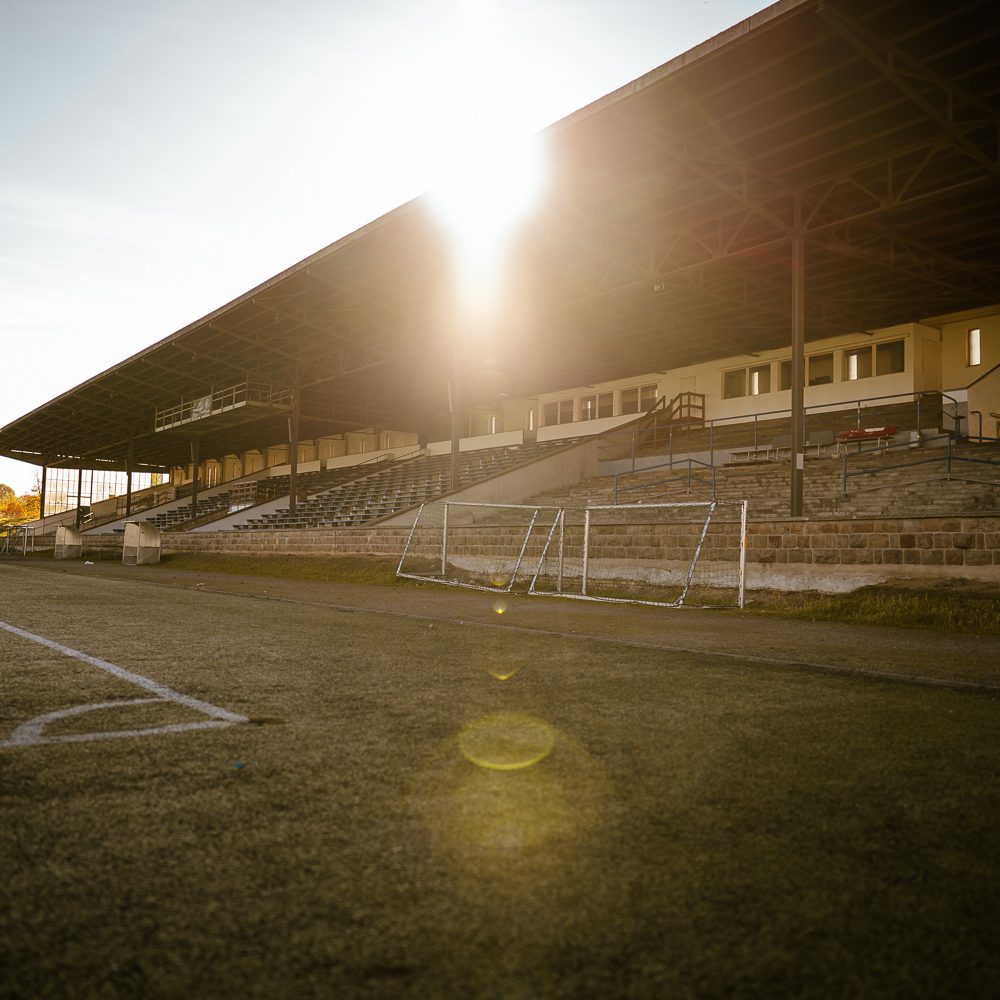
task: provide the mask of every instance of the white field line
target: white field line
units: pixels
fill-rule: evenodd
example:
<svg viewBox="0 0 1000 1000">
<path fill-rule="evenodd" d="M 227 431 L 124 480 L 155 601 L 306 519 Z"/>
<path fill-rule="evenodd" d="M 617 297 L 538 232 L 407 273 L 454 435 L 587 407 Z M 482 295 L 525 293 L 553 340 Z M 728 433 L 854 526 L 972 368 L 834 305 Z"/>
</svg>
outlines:
<svg viewBox="0 0 1000 1000">
<path fill-rule="evenodd" d="M 184 723 L 138 729 L 61 735 L 57 736 L 45 736 L 43 730 L 52 721 L 97 710 L 147 704 L 168 704 L 163 698 L 146 698 L 79 705 L 38 716 L 16 728 L 7 741 L 0 741 L 0 748 L 41 744 L 76 742 L 139 736 L 196 729 L 229 727 L 232 723 L 220 719 L 194 723 Z"/>
<path fill-rule="evenodd" d="M 154 698 L 75 706 L 39 716 L 23 724 L 14 732 L 9 740 L 0 742 L 0 747 L 29 745 L 42 742 L 71 742 L 207 728 L 218 728 L 249 721 L 246 717 L 176 691 L 155 681 L 93 656 L 4 622 L 0 621 L 0 629 L 100 669 L 124 681 L 150 692 Z M 99 709 L 148 703 L 156 701 L 164 701 L 176 703 L 210 717 L 207 722 L 177 724 L 146 729 L 101 733 L 77 734 L 58 737 L 46 737 L 41 734 L 46 724 L 56 719 Z"/>
</svg>

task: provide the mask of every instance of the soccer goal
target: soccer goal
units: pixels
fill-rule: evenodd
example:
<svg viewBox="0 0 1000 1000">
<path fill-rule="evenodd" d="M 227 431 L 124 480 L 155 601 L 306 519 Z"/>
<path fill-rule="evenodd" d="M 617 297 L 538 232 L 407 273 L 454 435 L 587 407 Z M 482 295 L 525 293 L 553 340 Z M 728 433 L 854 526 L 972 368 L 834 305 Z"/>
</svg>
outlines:
<svg viewBox="0 0 1000 1000">
<path fill-rule="evenodd" d="M 674 607 L 744 607 L 747 504 L 745 500 L 597 506 L 574 508 L 441 501 L 420 506 L 396 572 L 400 577 L 503 593 L 518 588 L 534 595 Z"/>
<path fill-rule="evenodd" d="M 502 593 L 510 592 L 519 580 L 526 588 L 560 510 L 556 507 L 450 501 L 439 501 L 421 505 L 406 542 L 397 570 L 397 576 L 424 581 Z"/>
<path fill-rule="evenodd" d="M 667 607 L 744 607 L 747 518 L 746 500 L 596 506 L 561 510 L 552 525 L 529 587 L 529 593 L 597 601 L 646 604 Z"/>
</svg>

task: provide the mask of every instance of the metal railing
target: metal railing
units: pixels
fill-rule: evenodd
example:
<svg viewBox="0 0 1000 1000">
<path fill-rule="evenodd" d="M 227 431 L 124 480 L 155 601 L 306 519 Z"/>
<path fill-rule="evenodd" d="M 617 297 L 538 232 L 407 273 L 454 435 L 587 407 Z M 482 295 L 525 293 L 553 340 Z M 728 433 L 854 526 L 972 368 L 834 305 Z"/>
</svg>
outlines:
<svg viewBox="0 0 1000 1000">
<path fill-rule="evenodd" d="M 924 445 L 939 441 L 945 442 L 946 448 L 945 454 L 933 455 L 910 461 L 885 464 L 851 471 L 847 468 L 850 461 L 873 455 L 872 450 L 844 454 L 842 477 L 842 497 L 848 497 L 848 480 L 864 476 L 873 478 L 896 470 L 941 463 L 945 465 L 944 478 L 949 481 L 953 478 L 953 467 L 956 462 L 1000 468 L 1000 461 L 954 454 L 954 436 L 947 433 L 923 439 L 919 444 Z M 900 442 L 877 449 L 880 453 L 885 454 L 901 449 L 910 449 L 916 446 L 916 442 Z"/>
<path fill-rule="evenodd" d="M 290 407 L 292 400 L 291 390 L 287 388 L 277 388 L 264 384 L 247 381 L 188 400 L 183 400 L 177 405 L 155 410 L 154 429 L 160 431 L 206 418 L 213 415 L 247 405 L 257 405 L 278 408 Z"/>
<path fill-rule="evenodd" d="M 21 556 L 26 556 L 29 550 L 34 552 L 35 527 L 30 525 L 7 525 L 0 528 L 0 555 L 17 555 L 19 548 Z"/>
<path fill-rule="evenodd" d="M 855 429 L 864 429 L 864 410 L 873 408 L 876 404 L 895 405 L 911 402 L 915 404 L 915 431 L 923 433 L 928 413 L 937 414 L 939 405 L 942 421 L 947 419 L 953 426 L 946 429 L 955 435 L 961 436 L 961 423 L 964 418 L 960 411 L 959 401 L 944 392 L 928 391 L 880 395 L 836 402 L 814 404 L 803 409 L 803 440 L 806 441 L 809 418 L 824 414 L 852 412 Z M 756 449 L 762 446 L 762 423 L 791 417 L 791 408 L 785 408 L 747 414 L 709 418 L 699 425 L 708 435 L 707 447 L 689 450 L 708 451 L 708 464 L 715 466 L 716 432 L 732 426 L 746 426 L 751 429 L 752 447 Z M 628 442 L 628 453 L 621 456 L 631 458 L 633 472 L 638 454 L 643 449 L 642 433 L 652 433 L 649 428 L 634 425 L 609 431 L 604 437 L 610 444 L 617 438 Z M 669 458 L 673 460 L 674 442 L 674 426 L 660 427 L 657 433 L 666 435 L 665 444 Z"/>
<path fill-rule="evenodd" d="M 672 458 L 669 462 L 616 474 L 614 480 L 613 503 L 618 504 L 622 495 L 631 492 L 651 489 L 686 480 L 686 490 L 689 495 L 692 491 L 692 486 L 698 484 L 710 489 L 711 497 L 715 500 L 717 483 L 715 466 L 692 458 L 678 459 L 675 463 Z M 643 474 L 665 468 L 672 471 L 676 466 L 687 466 L 686 472 L 649 482 L 623 487 L 619 484 L 627 477 Z M 697 474 L 694 470 L 695 466 L 709 471 L 710 481 L 706 474 Z"/>
</svg>

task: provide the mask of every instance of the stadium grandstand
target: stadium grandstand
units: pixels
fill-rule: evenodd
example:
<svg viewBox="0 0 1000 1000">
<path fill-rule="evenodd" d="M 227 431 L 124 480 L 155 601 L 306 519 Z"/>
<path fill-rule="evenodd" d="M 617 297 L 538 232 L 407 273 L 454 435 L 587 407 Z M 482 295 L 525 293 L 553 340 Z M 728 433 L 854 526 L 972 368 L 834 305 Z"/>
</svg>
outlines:
<svg viewBox="0 0 1000 1000">
<path fill-rule="evenodd" d="M 939 6 L 888 0 L 783 0 L 549 127 L 538 138 L 548 177 L 543 195 L 510 239 L 503 289 L 484 318 L 458 309 L 454 243 L 430 196 L 416 199 L 342 238 L 191 324 L 0 429 L 0 454 L 39 465 L 44 498 L 34 544 L 49 546 L 59 525 L 75 527 L 95 550 L 119 544 L 125 521 L 146 521 L 163 530 L 166 550 L 399 553 L 420 506 L 439 499 L 580 507 L 710 497 L 750 500 L 749 575 L 760 585 L 794 586 L 907 572 L 996 575 L 1000 567 L 1000 23 L 989 0 Z M 82 485 L 113 474 L 123 477 L 118 494 L 98 499 Z"/>
</svg>

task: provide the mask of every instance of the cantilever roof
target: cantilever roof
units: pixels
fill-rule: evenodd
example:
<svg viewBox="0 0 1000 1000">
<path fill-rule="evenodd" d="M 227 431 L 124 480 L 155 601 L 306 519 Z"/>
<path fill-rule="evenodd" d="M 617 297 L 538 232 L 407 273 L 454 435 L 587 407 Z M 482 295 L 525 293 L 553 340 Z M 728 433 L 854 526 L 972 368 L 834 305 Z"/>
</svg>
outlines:
<svg viewBox="0 0 1000 1000">
<path fill-rule="evenodd" d="M 784 0 L 552 126 L 541 135 L 550 161 L 549 195 L 520 234 L 504 308 L 493 317 L 493 352 L 511 394 L 526 394 L 778 347 L 790 341 L 790 236 L 800 230 L 806 237 L 806 337 L 811 339 L 1000 302 L 1000 21 L 990 0 L 938 6 L 902 0 Z M 0 429 L 0 455 L 124 463 L 130 438 L 138 464 L 186 462 L 189 435 L 153 433 L 154 410 L 248 379 L 277 386 L 302 385 L 303 438 L 361 426 L 419 428 L 447 409 L 445 382 L 450 366 L 449 250 L 425 199 L 416 199 L 322 250 L 196 322 Z M 214 430 L 206 420 L 201 454 L 220 454 L 285 439 L 284 415 L 264 413 L 250 423 Z"/>
</svg>

